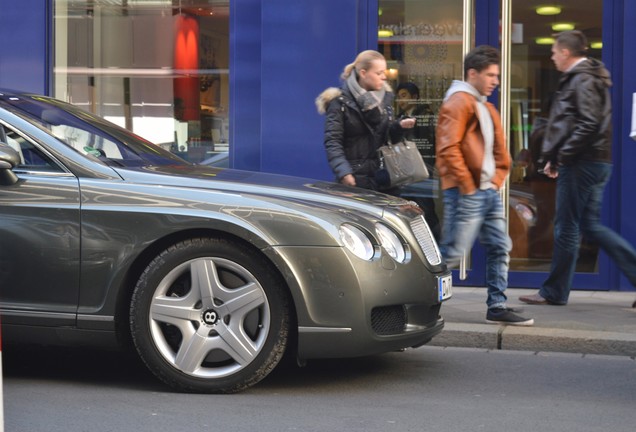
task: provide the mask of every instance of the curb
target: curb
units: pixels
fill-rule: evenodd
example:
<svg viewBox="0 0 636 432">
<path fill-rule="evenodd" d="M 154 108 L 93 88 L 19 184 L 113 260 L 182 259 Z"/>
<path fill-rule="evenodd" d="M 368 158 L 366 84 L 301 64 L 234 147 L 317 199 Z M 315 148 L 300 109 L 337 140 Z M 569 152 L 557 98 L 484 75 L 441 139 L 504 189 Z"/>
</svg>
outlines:
<svg viewBox="0 0 636 432">
<path fill-rule="evenodd" d="M 485 324 L 473 324 L 451 323 L 447 322 L 442 332 L 430 341 L 428 345 L 447 347 L 481 348 L 493 350 L 540 351 L 627 356 L 636 357 L 636 335 L 631 333 L 573 330 L 533 327 L 500 326 Z"/>
</svg>

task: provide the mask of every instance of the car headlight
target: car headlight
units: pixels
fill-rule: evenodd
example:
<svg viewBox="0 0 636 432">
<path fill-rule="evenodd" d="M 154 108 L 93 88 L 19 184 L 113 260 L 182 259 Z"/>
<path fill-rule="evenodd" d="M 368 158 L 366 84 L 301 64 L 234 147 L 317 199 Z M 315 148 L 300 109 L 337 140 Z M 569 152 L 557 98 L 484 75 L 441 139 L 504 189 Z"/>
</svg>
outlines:
<svg viewBox="0 0 636 432">
<path fill-rule="evenodd" d="M 378 223 L 375 226 L 377 235 L 378 235 L 381 245 L 392 258 L 399 263 L 404 263 L 408 257 L 403 243 L 397 235 L 389 228 L 385 225 Z"/>
<path fill-rule="evenodd" d="M 369 237 L 360 229 L 348 224 L 342 224 L 339 229 L 340 237 L 345 247 L 358 257 L 365 260 L 371 260 L 375 254 L 375 249 Z"/>
</svg>

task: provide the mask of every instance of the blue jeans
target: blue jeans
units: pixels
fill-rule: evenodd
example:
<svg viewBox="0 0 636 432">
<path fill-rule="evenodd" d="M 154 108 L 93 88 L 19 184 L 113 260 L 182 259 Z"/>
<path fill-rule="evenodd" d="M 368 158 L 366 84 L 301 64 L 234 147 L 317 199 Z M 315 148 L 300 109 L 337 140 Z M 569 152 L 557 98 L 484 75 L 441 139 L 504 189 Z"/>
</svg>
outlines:
<svg viewBox="0 0 636 432">
<path fill-rule="evenodd" d="M 504 292 L 507 288 L 509 264 L 509 253 L 512 246 L 511 241 L 506 232 L 506 221 L 504 215 L 503 206 L 498 192 L 492 189 L 476 191 L 473 195 L 462 195 L 457 188 L 452 188 L 443 191 L 444 207 L 444 216 L 442 238 L 440 249 L 449 267 L 457 267 L 463 254 L 471 249 L 477 237 L 486 250 L 486 283 L 488 292 L 487 301 L 488 308 L 505 307 L 507 298 Z"/>
<path fill-rule="evenodd" d="M 580 161 L 571 166 L 563 166 L 558 169 L 554 234 L 554 247 L 550 273 L 540 289 L 539 294 L 544 298 L 556 304 L 567 304 L 577 261 L 581 236 L 599 245 L 615 262 L 632 284 L 636 286 L 636 252 L 632 246 L 615 232 L 600 223 L 603 191 L 611 176 L 612 164 L 603 162 Z"/>
</svg>

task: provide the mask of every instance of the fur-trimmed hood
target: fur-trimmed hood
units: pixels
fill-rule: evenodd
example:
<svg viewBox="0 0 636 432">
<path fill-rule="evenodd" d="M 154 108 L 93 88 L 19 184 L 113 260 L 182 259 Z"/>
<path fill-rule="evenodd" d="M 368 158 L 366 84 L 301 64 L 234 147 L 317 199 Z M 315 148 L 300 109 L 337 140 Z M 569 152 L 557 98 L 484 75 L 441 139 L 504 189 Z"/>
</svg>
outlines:
<svg viewBox="0 0 636 432">
<path fill-rule="evenodd" d="M 327 106 L 332 100 L 338 97 L 342 94 L 342 89 L 334 87 L 330 87 L 325 90 L 315 99 L 315 103 L 318 111 L 321 115 L 326 113 Z"/>
<path fill-rule="evenodd" d="M 321 114 L 326 114 L 327 107 L 332 100 L 342 95 L 342 88 L 330 87 L 325 90 L 315 99 L 315 103 L 318 111 Z M 387 92 L 393 92 L 393 90 L 389 84 L 385 82 L 384 85 L 384 90 Z"/>
</svg>

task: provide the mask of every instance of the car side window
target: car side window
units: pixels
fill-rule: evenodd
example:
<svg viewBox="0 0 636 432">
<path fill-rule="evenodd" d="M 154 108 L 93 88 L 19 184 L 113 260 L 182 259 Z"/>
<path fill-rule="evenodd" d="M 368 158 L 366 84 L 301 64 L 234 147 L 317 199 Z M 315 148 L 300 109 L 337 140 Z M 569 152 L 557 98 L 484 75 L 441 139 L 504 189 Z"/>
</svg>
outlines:
<svg viewBox="0 0 636 432">
<path fill-rule="evenodd" d="M 0 126 L 4 131 L 3 137 L 8 145 L 18 152 L 20 159 L 20 164 L 13 169 L 17 171 L 23 170 L 47 172 L 64 172 L 64 170 L 47 155 L 28 140 L 16 132 L 6 127 Z"/>
<path fill-rule="evenodd" d="M 51 125 L 50 130 L 55 136 L 80 153 L 86 155 L 90 155 L 98 157 L 105 157 L 109 159 L 119 160 L 124 159 L 118 144 L 98 134 L 67 124 L 61 125 Z"/>
</svg>

